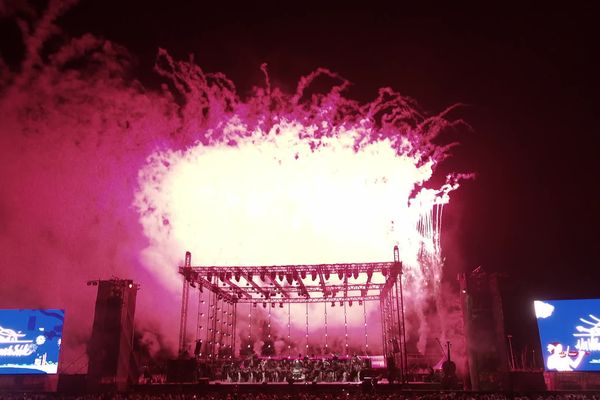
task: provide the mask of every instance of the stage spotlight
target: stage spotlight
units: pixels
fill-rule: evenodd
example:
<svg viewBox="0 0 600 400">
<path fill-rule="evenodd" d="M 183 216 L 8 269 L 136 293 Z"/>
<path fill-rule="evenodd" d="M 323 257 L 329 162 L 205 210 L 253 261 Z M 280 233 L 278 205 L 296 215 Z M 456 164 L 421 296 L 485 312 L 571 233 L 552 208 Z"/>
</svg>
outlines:
<svg viewBox="0 0 600 400">
<path fill-rule="evenodd" d="M 359 275 L 359 271 L 357 270 L 355 270 L 353 274 L 354 279 L 358 279 Z"/>
<path fill-rule="evenodd" d="M 351 300 L 350 299 L 348 303 L 350 307 L 352 307 L 353 301 Z"/>
<path fill-rule="evenodd" d="M 301 278 L 304 279 L 306 278 L 306 271 L 301 271 Z"/>
<path fill-rule="evenodd" d="M 331 303 L 331 307 L 335 307 L 335 303 L 333 300 Z"/>
<path fill-rule="evenodd" d="M 265 302 L 263 302 L 263 308 L 266 308 L 267 307 L 267 303 Z"/>
<path fill-rule="evenodd" d="M 343 279 L 344 275 L 343 271 L 338 271 L 337 275 L 338 275 L 339 280 L 342 280 Z"/>
<path fill-rule="evenodd" d="M 358 303 L 359 306 L 363 305 L 363 304 L 362 300 L 359 300 Z"/>
<path fill-rule="evenodd" d="M 329 271 L 325 271 L 324 274 L 325 281 L 326 279 L 327 281 L 330 277 L 330 273 Z"/>
<path fill-rule="evenodd" d="M 279 308 L 283 308 L 283 303 L 280 303 L 279 306 Z"/>
<path fill-rule="evenodd" d="M 342 302 L 341 300 L 339 303 L 340 306 L 343 306 L 344 304 L 343 300 Z"/>
<path fill-rule="evenodd" d="M 271 307 L 274 308 L 275 307 L 275 303 L 273 303 L 275 302 L 271 303 Z"/>
<path fill-rule="evenodd" d="M 317 271 L 312 271 L 311 273 L 311 277 L 312 281 L 315 281 L 317 277 Z"/>
</svg>

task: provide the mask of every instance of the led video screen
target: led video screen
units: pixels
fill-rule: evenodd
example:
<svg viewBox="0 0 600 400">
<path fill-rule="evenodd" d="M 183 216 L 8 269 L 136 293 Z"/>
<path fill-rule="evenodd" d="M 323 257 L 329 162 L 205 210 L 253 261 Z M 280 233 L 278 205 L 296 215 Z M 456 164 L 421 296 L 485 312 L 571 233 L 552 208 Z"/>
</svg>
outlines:
<svg viewBox="0 0 600 400">
<path fill-rule="evenodd" d="M 64 319 L 64 310 L 54 309 L 0 309 L 0 374 L 56 374 L 58 370 L 59 353 L 61 342 Z"/>
<path fill-rule="evenodd" d="M 600 371 L 600 299 L 581 299 L 577 300 L 535 300 L 534 305 L 538 325 L 545 370 L 550 371 Z"/>
</svg>

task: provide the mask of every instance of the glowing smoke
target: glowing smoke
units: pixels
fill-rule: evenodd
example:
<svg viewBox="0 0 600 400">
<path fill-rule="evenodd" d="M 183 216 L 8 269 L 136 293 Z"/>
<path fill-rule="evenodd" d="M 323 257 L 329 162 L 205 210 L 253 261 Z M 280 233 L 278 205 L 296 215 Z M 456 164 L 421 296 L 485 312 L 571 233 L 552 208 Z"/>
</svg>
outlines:
<svg viewBox="0 0 600 400">
<path fill-rule="evenodd" d="M 416 310 L 439 296 L 442 266 L 440 242 L 442 206 L 449 201 L 448 193 L 457 187 L 457 176 L 450 176 L 443 188 L 425 188 L 449 147 L 433 144 L 439 133 L 451 124 L 441 115 L 426 118 L 411 100 L 384 88 L 373 102 L 364 105 L 342 97 L 348 82 L 324 68 L 301 79 L 296 92 L 288 95 L 271 86 L 264 66 L 266 84 L 247 99 L 240 99 L 233 84 L 222 74 L 207 74 L 192 61 L 174 61 L 165 50 L 160 49 L 155 70 L 166 80 L 162 92 L 151 92 L 128 78 L 129 54 L 118 45 L 87 35 L 70 41 L 49 56 L 42 56 L 42 44 L 59 29 L 51 23 L 64 9 L 60 2 L 50 2 L 48 12 L 34 23 L 32 19 L 20 21 L 26 53 L 16 73 L 1 62 L 0 102 L 2 154 L 0 212 L 3 220 L 0 243 L 5 264 L 13 267 L 1 284 L 2 305 L 18 307 L 28 306 L 67 307 L 65 346 L 73 349 L 72 359 L 85 343 L 94 294 L 84 287 L 85 280 L 113 275 L 129 276 L 143 284 L 138 303 L 139 328 L 176 326 L 179 282 L 175 269 L 185 250 L 192 250 L 196 264 L 263 264 L 390 260 L 392 246 L 398 244 L 408 283 L 407 303 Z M 424 311 L 419 311 L 414 325 L 423 341 L 431 330 L 444 333 L 443 322 L 428 322 Z M 314 80 L 324 76 L 337 83 L 322 94 L 310 89 Z"/>
<path fill-rule="evenodd" d="M 297 263 L 353 262 L 390 260 L 392 247 L 398 244 L 409 286 L 409 302 L 418 313 L 417 325 L 421 332 L 418 348 L 423 352 L 429 332 L 424 312 L 426 301 L 438 298 L 442 267 L 440 241 L 442 206 L 449 201 L 448 193 L 457 187 L 456 176 L 448 177 L 448 183 L 439 189 L 425 189 L 425 184 L 432 176 L 435 165 L 445 157 L 447 148 L 435 146 L 432 141 L 449 123 L 442 116 L 423 118 L 412 102 L 388 89 L 382 89 L 377 100 L 365 105 L 359 105 L 342 97 L 341 92 L 348 84 L 329 70 L 321 69 L 301 80 L 295 95 L 272 94 L 267 74 L 266 89 L 256 89 L 254 96 L 247 100 L 238 99 L 231 82 L 222 76 L 207 74 L 191 62 L 176 62 L 162 49 L 156 64 L 157 72 L 171 80 L 178 96 L 184 99 L 183 116 L 186 128 L 195 132 L 196 141 L 181 149 L 162 149 L 149 156 L 147 165 L 139 174 L 140 189 L 135 201 L 144 231 L 151 243 L 143 252 L 145 264 L 175 290 L 179 289 L 180 279 L 163 266 L 177 264 L 185 250 L 191 250 L 204 265 L 267 265 Z M 311 82 L 322 75 L 339 80 L 340 84 L 325 93 L 308 93 Z"/>
</svg>

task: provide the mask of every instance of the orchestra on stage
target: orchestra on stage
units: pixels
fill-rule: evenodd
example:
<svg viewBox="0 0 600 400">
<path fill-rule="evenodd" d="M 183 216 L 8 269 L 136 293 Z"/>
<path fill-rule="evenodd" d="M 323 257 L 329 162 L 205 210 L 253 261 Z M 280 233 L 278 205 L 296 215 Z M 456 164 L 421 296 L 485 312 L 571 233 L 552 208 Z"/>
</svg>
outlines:
<svg viewBox="0 0 600 400">
<path fill-rule="evenodd" d="M 360 357 L 356 355 L 342 358 L 335 355 L 328 357 L 312 357 L 299 355 L 295 358 L 259 358 L 256 354 L 243 360 L 235 361 L 228 361 L 223 363 L 220 371 L 212 371 L 220 374 L 221 380 L 233 383 L 265 383 L 286 382 L 290 383 L 297 382 L 313 383 L 322 382 L 360 382 L 365 372 L 370 369 L 370 361 L 368 357 Z"/>
</svg>

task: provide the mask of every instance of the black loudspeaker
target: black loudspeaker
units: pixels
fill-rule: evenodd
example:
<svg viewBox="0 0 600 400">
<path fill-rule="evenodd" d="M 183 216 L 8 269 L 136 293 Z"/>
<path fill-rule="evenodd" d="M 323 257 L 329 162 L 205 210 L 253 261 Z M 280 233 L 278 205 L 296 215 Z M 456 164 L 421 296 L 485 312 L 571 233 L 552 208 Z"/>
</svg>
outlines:
<svg viewBox="0 0 600 400">
<path fill-rule="evenodd" d="M 369 393 L 374 392 L 375 388 L 377 384 L 377 379 L 374 377 L 365 377 L 362 379 L 361 386 L 361 390 L 366 393 Z"/>
<path fill-rule="evenodd" d="M 199 356 L 202 350 L 202 340 L 198 339 L 200 340 L 196 340 L 194 352 L 194 354 L 197 358 Z"/>
<path fill-rule="evenodd" d="M 135 378 L 131 366 L 133 342 L 135 306 L 138 286 L 130 280 L 113 279 L 98 282 L 98 289 L 92 334 L 88 347 L 88 357 L 89 363 L 87 379 L 88 387 L 93 390 L 110 387 L 119 390 L 125 390 L 130 382 L 133 382 Z"/>
<path fill-rule="evenodd" d="M 532 391 L 541 392 L 546 391 L 546 384 L 544 378 L 543 372 L 539 371 L 514 371 L 510 373 L 511 383 L 511 389 L 514 391 Z"/>
<path fill-rule="evenodd" d="M 489 274 L 478 268 L 468 275 L 464 275 L 461 279 L 461 297 L 464 315 L 465 329 L 467 343 L 469 370 L 472 390 L 494 391 L 503 390 L 509 390 L 509 377 L 506 338 L 504 327 L 504 321 L 499 278 L 497 274 Z"/>
<path fill-rule="evenodd" d="M 86 376 L 82 374 L 60 374 L 59 377 L 57 387 L 57 391 L 62 394 L 81 394 L 85 392 L 86 386 Z"/>
<path fill-rule="evenodd" d="M 393 338 L 392 341 L 393 352 L 396 353 L 400 353 L 400 348 L 398 342 L 399 341 L 395 338 Z"/>
<path fill-rule="evenodd" d="M 175 359 L 167 361 L 167 382 L 172 383 L 191 383 L 197 381 L 197 364 L 195 359 Z"/>
</svg>

